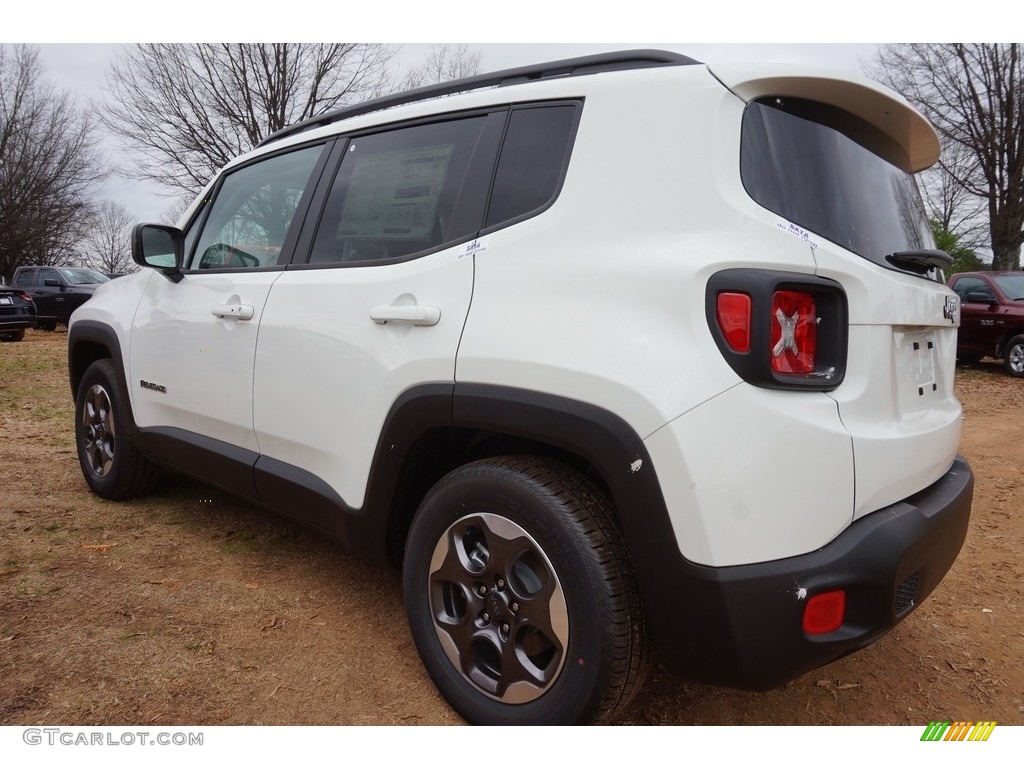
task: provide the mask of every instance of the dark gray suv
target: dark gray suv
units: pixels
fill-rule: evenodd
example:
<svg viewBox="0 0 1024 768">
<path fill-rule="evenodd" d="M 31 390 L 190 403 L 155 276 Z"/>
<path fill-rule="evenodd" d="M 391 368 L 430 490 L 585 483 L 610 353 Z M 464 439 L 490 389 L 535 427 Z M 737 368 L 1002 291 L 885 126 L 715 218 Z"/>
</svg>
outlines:
<svg viewBox="0 0 1024 768">
<path fill-rule="evenodd" d="M 16 269 L 12 282 L 13 286 L 23 289 L 33 297 L 38 315 L 38 328 L 45 330 L 54 330 L 58 323 L 66 325 L 72 312 L 92 297 L 97 287 L 111 279 L 103 274 L 92 269 L 80 268 L 37 266 L 23 266 Z"/>
</svg>

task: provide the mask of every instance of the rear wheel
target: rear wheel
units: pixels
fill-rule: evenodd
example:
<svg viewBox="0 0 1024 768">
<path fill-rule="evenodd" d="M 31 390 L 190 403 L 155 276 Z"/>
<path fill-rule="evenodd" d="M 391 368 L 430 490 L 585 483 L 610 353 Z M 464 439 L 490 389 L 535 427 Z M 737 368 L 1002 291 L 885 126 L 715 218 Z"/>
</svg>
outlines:
<svg viewBox="0 0 1024 768">
<path fill-rule="evenodd" d="M 1012 376 L 1020 378 L 1024 377 L 1024 333 L 1011 338 L 1004 351 L 1004 366 L 1007 372 Z"/>
<path fill-rule="evenodd" d="M 37 327 L 41 330 L 46 331 L 55 331 L 58 324 L 54 321 L 43 321 L 38 323 Z"/>
<path fill-rule="evenodd" d="M 18 330 L 0 332 L 0 341 L 9 342 L 17 342 L 23 340 L 25 335 L 24 329 L 16 329 Z"/>
<path fill-rule="evenodd" d="M 122 390 L 114 367 L 110 360 L 104 359 L 92 363 L 83 375 L 76 398 L 75 433 L 79 459 L 85 480 L 93 491 L 102 497 L 110 499 L 124 499 L 140 495 L 151 489 L 157 479 L 155 468 L 149 460 L 138 452 L 132 436 L 134 426 L 127 396 Z"/>
<path fill-rule="evenodd" d="M 424 499 L 408 536 L 404 573 L 406 604 L 413 637 L 427 670 L 443 695 L 466 720 L 482 724 L 568 724 L 610 720 L 623 709 L 644 680 L 648 660 L 640 602 L 633 574 L 608 498 L 588 478 L 555 461 L 524 455 L 478 461 L 456 469 L 440 481 Z"/>
</svg>

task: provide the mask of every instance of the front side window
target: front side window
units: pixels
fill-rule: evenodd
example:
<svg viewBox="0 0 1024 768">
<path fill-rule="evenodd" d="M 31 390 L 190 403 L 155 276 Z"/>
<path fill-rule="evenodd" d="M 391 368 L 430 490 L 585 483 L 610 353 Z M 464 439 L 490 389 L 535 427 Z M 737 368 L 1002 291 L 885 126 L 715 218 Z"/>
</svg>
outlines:
<svg viewBox="0 0 1024 768">
<path fill-rule="evenodd" d="M 801 99 L 773 97 L 752 102 L 745 110 L 742 126 L 741 177 L 748 194 L 765 208 L 881 266 L 896 269 L 885 257 L 896 252 L 935 248 L 915 180 L 907 170 L 906 156 L 894 141 L 856 116 L 834 107 Z"/>
<path fill-rule="evenodd" d="M 52 268 L 44 268 L 39 270 L 38 285 L 45 285 L 47 280 L 51 280 L 61 284 L 64 282 L 60 280 L 60 275 L 56 269 Z"/>
<path fill-rule="evenodd" d="M 968 294 L 974 293 L 976 299 L 993 300 L 995 297 L 990 287 L 982 280 L 978 278 L 965 277 L 957 279 L 955 283 L 954 290 L 962 300 L 966 302 Z"/>
<path fill-rule="evenodd" d="M 256 268 L 277 265 L 282 258 L 282 250 L 294 216 L 310 184 L 310 177 L 324 149 L 323 144 L 278 155 L 243 167 L 226 175 L 218 189 L 189 263 L 189 269 Z"/>
<path fill-rule="evenodd" d="M 479 231 L 493 157 L 489 149 L 496 143 L 504 114 L 470 116 L 443 122 L 401 128 L 350 140 L 321 218 L 309 263 L 364 263 L 403 259 L 451 243 Z"/>
<path fill-rule="evenodd" d="M 97 284 L 107 282 L 110 280 L 107 276 L 93 270 L 88 269 L 62 268 L 58 271 L 64 276 L 66 282 L 73 285 L 88 284 Z"/>
</svg>

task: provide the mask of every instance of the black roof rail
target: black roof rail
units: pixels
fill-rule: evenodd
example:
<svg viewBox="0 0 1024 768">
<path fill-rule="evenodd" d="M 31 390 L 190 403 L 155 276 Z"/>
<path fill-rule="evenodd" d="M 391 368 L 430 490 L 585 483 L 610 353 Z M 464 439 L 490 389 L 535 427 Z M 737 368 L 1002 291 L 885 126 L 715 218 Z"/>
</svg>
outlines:
<svg viewBox="0 0 1024 768">
<path fill-rule="evenodd" d="M 261 147 L 289 136 L 349 118 L 397 106 L 461 92 L 484 88 L 517 84 L 547 78 L 584 75 L 601 72 L 667 66 L 694 65 L 702 63 L 682 54 L 654 49 L 639 49 L 602 53 L 507 69 L 414 89 L 374 99 L 328 112 L 299 122 L 275 132 L 255 146 Z"/>
</svg>

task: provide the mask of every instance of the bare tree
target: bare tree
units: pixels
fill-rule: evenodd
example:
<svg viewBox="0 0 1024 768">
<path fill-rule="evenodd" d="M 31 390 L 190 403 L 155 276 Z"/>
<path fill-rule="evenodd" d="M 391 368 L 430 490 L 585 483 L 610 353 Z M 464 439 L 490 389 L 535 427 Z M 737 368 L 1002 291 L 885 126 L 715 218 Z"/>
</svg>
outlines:
<svg viewBox="0 0 1024 768">
<path fill-rule="evenodd" d="M 130 238 L 135 219 L 122 205 L 109 200 L 102 203 L 94 212 L 88 232 L 81 245 L 81 250 L 86 261 L 92 268 L 109 273 L 122 273 L 134 271 L 135 266 L 132 260 Z"/>
<path fill-rule="evenodd" d="M 405 90 L 459 79 L 479 74 L 480 70 L 481 54 L 472 50 L 465 44 L 434 44 L 424 61 L 407 71 L 396 90 Z"/>
<path fill-rule="evenodd" d="M 194 200 L 194 196 L 189 194 L 183 194 L 174 197 L 161 213 L 159 219 L 160 222 L 172 225 L 177 225 Z"/>
<path fill-rule="evenodd" d="M 126 48 L 110 69 L 107 81 L 109 101 L 100 112 L 100 118 L 139 162 L 127 175 L 156 182 L 173 190 L 196 194 L 221 166 L 280 128 L 338 107 L 378 95 L 385 86 L 395 49 L 388 45 L 345 43 L 329 44 L 145 44 Z"/>
<path fill-rule="evenodd" d="M 944 232 L 956 233 L 958 247 L 975 250 L 987 247 L 989 238 L 987 216 L 987 206 L 982 198 L 969 192 L 958 179 L 966 175 L 974 159 L 963 146 L 947 142 L 938 164 L 922 174 L 921 193 L 929 219 L 937 223 Z"/>
<path fill-rule="evenodd" d="M 0 273 L 9 282 L 16 268 L 22 264 L 58 264 L 69 258 L 84 229 L 89 213 L 86 199 L 101 176 L 98 163 L 93 126 L 68 95 L 57 91 L 45 78 L 35 48 L 20 46 L 0 46 Z"/>
<path fill-rule="evenodd" d="M 926 114 L 936 127 L 945 146 L 943 170 L 956 185 L 981 200 L 987 215 L 989 240 L 993 254 L 993 269 L 1020 269 L 1020 252 L 1024 237 L 1024 65 L 1019 44 L 912 44 L 883 46 L 869 73 L 905 96 Z M 954 216 L 964 216 L 962 206 L 953 205 Z"/>
</svg>

